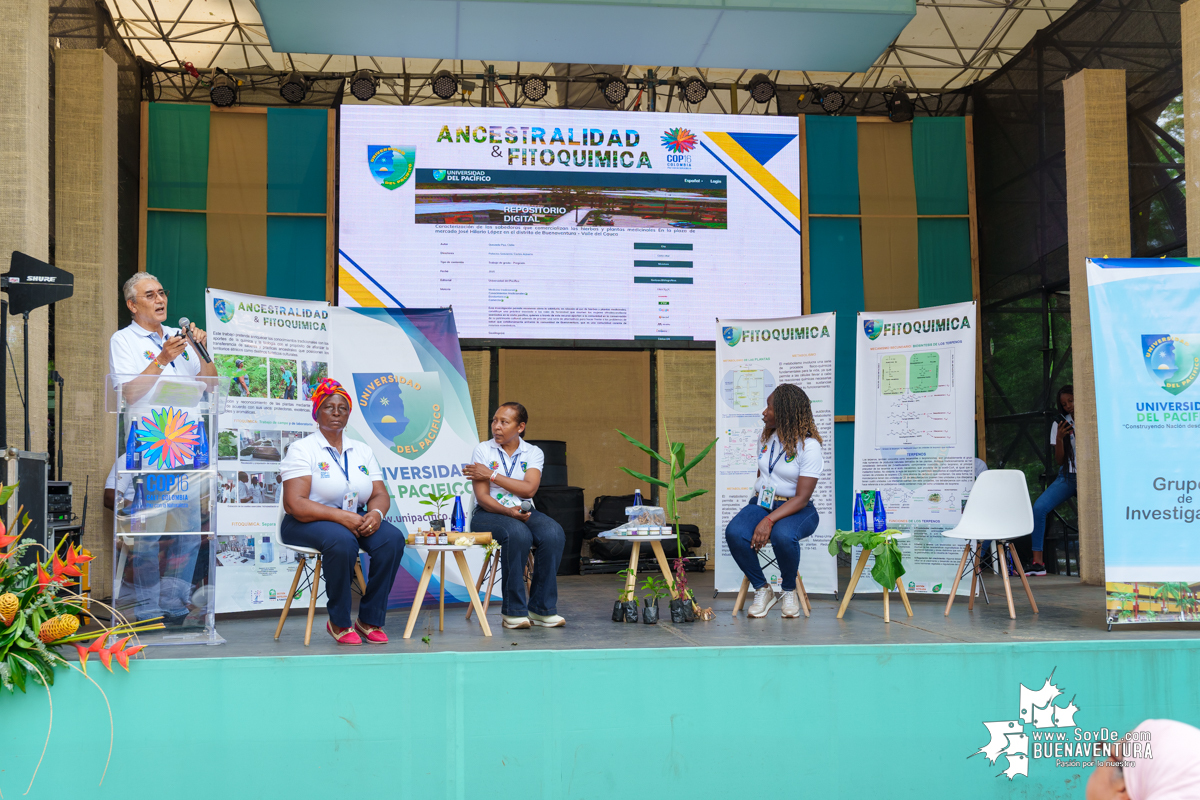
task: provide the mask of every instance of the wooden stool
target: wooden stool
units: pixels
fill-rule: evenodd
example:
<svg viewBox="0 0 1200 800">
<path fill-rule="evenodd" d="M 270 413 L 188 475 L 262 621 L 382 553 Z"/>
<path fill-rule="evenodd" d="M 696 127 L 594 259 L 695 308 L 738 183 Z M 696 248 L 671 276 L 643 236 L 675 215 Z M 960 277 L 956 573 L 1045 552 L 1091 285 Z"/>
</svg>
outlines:
<svg viewBox="0 0 1200 800">
<path fill-rule="evenodd" d="M 674 577 L 668 565 L 661 542 L 664 539 L 675 539 L 674 533 L 669 535 L 637 536 L 620 536 L 604 538 L 630 539 L 632 546 L 632 551 L 626 576 L 625 591 L 626 596 L 632 597 L 634 592 L 639 561 L 641 543 L 648 540 L 661 572 L 665 580 L 672 599 L 680 599 L 674 587 Z"/>
<path fill-rule="evenodd" d="M 855 567 L 845 596 L 837 614 L 838 620 L 842 618 L 853 595 L 858 581 L 871 554 L 871 549 L 863 547 L 858 561 Z M 903 585 L 902 576 L 897 578 L 896 585 L 908 616 L 912 618 L 913 614 Z M 884 589 L 883 594 L 883 600 L 885 623 L 890 623 L 890 589 Z M 895 539 L 908 538 L 909 534 L 894 537 Z"/>
<path fill-rule="evenodd" d="M 410 638 L 420 612 L 425 594 L 436 563 L 440 561 L 439 585 L 439 631 L 444 631 L 445 576 L 445 555 L 448 551 L 453 553 L 465 586 L 467 587 L 472 606 L 478 614 L 481 627 L 485 636 L 492 637 L 491 632 L 477 594 L 469 591 L 474 581 L 465 557 L 466 545 L 427 545 L 428 553 L 424 567 L 416 592 L 403 637 Z"/>
<path fill-rule="evenodd" d="M 283 607 L 274 638 L 278 641 L 298 587 L 311 590 L 304 640 L 305 647 L 309 647 L 320 578 L 322 553 L 312 548 L 286 544 L 281 541 L 280 545 L 298 553 L 298 561 L 295 575 Z M 366 586 L 359 558 L 356 557 L 354 563 L 354 575 L 361 594 L 365 596 Z M 311 567 L 306 567 L 309 557 L 315 560 Z M 305 582 L 304 586 L 300 587 L 302 576 Z"/>
<path fill-rule="evenodd" d="M 748 577 L 744 577 L 733 609 L 732 616 L 736 618 L 743 607 L 744 603 L 750 585 Z M 811 605 L 802 581 L 801 574 L 797 573 L 797 589 L 801 603 L 802 609 L 806 618 L 810 617 Z"/>
<path fill-rule="evenodd" d="M 488 583 L 487 590 L 483 597 L 482 606 L 482 613 L 486 613 L 490 604 L 490 597 L 497 576 L 502 569 L 500 554 L 501 547 L 496 547 L 486 556 L 480 574 L 476 581 L 475 592 L 478 597 L 484 580 L 486 576 Z M 524 579 L 527 596 L 530 592 L 534 562 L 534 556 L 531 550 L 527 559 L 524 572 Z M 466 618 L 468 622 L 474 610 L 474 605 L 470 605 L 466 612 Z"/>
</svg>

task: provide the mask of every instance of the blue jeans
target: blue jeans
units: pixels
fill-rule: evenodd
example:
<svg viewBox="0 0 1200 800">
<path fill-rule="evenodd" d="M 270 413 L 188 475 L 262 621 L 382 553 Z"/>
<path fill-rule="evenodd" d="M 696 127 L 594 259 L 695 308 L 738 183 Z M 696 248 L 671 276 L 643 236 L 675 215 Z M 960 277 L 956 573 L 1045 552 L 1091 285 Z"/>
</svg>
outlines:
<svg viewBox="0 0 1200 800">
<path fill-rule="evenodd" d="M 1076 495 L 1077 487 L 1077 481 L 1076 474 L 1068 472 L 1066 467 L 1061 467 L 1058 476 L 1037 499 L 1033 506 L 1034 527 L 1032 533 L 1032 550 L 1040 552 L 1043 550 L 1046 520 L 1049 513 L 1071 497 Z"/>
<path fill-rule="evenodd" d="M 351 591 L 353 570 L 360 548 L 370 556 L 370 566 L 366 590 L 359 607 L 359 618 L 364 624 L 374 627 L 384 627 L 388 598 L 400 565 L 406 536 L 386 520 L 374 534 L 359 539 L 350 529 L 338 523 L 325 520 L 303 523 L 286 514 L 279 529 L 283 542 L 320 550 L 322 557 L 322 576 L 325 582 L 329 620 L 335 627 L 346 628 L 351 626 Z"/>
<path fill-rule="evenodd" d="M 820 517 L 811 500 L 808 505 L 796 513 L 778 520 L 773 526 L 770 539 L 780 570 L 783 591 L 795 591 L 800 559 L 799 541 L 815 533 Z M 726 537 L 731 554 L 756 591 L 767 583 L 758 556 L 751 546 L 755 527 L 769 514 L 768 510 L 759 506 L 756 497 L 728 523 Z M 776 501 L 774 508 L 778 508 L 784 501 Z"/>
<path fill-rule="evenodd" d="M 545 616 L 556 614 L 557 594 L 556 576 L 565 544 L 565 533 L 555 520 L 535 509 L 526 523 L 505 515 L 486 511 L 478 507 L 473 512 L 471 530 L 489 531 L 501 545 L 502 573 L 502 600 L 501 613 L 506 616 L 525 616 L 529 611 Z M 532 547 L 534 554 L 534 567 L 528 602 L 525 594 L 524 568 Z"/>
</svg>

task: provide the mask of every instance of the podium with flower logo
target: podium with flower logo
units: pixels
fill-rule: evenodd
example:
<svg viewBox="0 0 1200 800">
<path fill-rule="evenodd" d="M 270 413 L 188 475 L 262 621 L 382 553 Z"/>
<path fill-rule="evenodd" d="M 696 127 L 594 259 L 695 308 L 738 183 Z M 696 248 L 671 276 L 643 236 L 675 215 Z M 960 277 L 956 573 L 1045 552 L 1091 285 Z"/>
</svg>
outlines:
<svg viewBox="0 0 1200 800">
<path fill-rule="evenodd" d="M 106 409 L 118 415 L 116 459 L 105 488 L 114 492 L 114 538 L 113 611 L 128 621 L 161 621 L 166 628 L 141 637 L 145 644 L 223 644 L 215 628 L 215 583 L 217 571 L 215 540 L 218 479 L 215 445 L 218 418 L 228 391 L 229 378 L 188 376 L 108 375 Z"/>
</svg>

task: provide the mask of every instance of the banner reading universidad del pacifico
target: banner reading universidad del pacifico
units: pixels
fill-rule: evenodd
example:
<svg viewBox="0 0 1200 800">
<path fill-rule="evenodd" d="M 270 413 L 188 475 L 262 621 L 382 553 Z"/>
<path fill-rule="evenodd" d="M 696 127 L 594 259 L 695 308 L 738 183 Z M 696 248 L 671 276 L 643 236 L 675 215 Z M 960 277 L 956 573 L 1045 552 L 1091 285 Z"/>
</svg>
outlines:
<svg viewBox="0 0 1200 800">
<path fill-rule="evenodd" d="M 1113 623 L 1200 621 L 1200 468 L 1200 386 L 1200 266 L 1180 259 L 1090 259 L 1087 268 L 1096 398 L 1108 620 Z"/>
</svg>

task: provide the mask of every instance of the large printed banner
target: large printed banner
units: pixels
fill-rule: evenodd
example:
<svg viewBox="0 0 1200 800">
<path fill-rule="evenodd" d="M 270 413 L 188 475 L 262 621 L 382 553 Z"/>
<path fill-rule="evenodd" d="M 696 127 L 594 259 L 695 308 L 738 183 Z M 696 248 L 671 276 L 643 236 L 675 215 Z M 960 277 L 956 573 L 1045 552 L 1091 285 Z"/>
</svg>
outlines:
<svg viewBox="0 0 1200 800">
<path fill-rule="evenodd" d="M 723 533 L 729 521 L 748 503 L 754 489 L 766 401 L 778 383 L 792 383 L 803 389 L 811 399 L 815 421 L 823 441 L 824 468 L 812 499 L 821 518 L 816 533 L 802 542 L 800 570 L 807 592 L 834 594 L 837 590 L 836 559 L 828 554 L 828 544 L 835 529 L 834 500 L 834 389 L 835 317 L 833 313 L 775 319 L 743 320 L 718 319 L 716 325 L 716 459 L 716 564 L 715 587 L 717 591 L 738 591 L 743 575 L 730 553 Z M 764 572 L 777 591 L 782 578 L 776 565 Z M 760 553 L 764 562 L 774 556 L 770 543 Z"/>
<path fill-rule="evenodd" d="M 865 490 L 881 492 L 889 526 L 912 536 L 898 542 L 906 572 L 903 577 L 908 593 L 949 593 L 962 552 L 962 541 L 946 539 L 940 534 L 958 523 L 974 480 L 976 303 L 972 302 L 904 311 L 858 313 L 856 360 L 854 495 Z M 870 577 L 871 557 L 856 591 L 881 591 L 881 587 Z M 958 594 L 970 594 L 964 581 Z M 867 512 L 868 526 L 872 521 L 872 511 Z"/>
<path fill-rule="evenodd" d="M 342 309 L 322 303 L 266 298 L 209 289 L 206 303 L 210 349 L 219 374 L 230 378 L 230 397 L 216 437 L 219 480 L 217 519 L 217 613 L 281 607 L 296 571 L 295 553 L 279 546 L 278 527 L 282 514 L 282 484 L 278 469 L 291 444 L 316 430 L 311 414 L 311 391 L 322 378 L 331 377 L 342 383 L 356 400 L 345 435 L 368 444 L 381 465 L 392 501 L 388 520 L 407 533 L 429 508 L 418 502 L 431 493 L 470 495 L 470 483 L 462 478 L 461 465 L 478 441 L 452 312 L 447 309 Z M 390 597 L 392 607 L 412 602 L 424 558 L 418 548 L 408 547 Z M 468 599 L 456 566 L 448 565 L 447 594 L 457 602 Z M 468 551 L 474 569 L 483 560 L 480 553 Z M 436 575 L 430 591 L 437 593 Z"/>
<path fill-rule="evenodd" d="M 1087 272 L 1095 380 L 1108 620 L 1112 623 L 1200 621 L 1200 536 L 1196 535 L 1200 524 L 1200 389 L 1195 386 L 1200 375 L 1200 266 L 1180 259 L 1092 259 L 1087 262 Z"/>
</svg>

